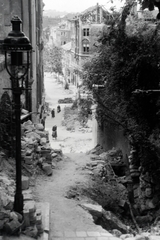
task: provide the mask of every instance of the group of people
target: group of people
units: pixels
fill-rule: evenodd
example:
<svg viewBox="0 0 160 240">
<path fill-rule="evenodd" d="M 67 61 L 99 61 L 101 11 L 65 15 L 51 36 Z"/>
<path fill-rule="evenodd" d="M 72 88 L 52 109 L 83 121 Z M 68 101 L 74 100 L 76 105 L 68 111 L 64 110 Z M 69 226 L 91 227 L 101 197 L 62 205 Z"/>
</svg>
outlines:
<svg viewBox="0 0 160 240">
<path fill-rule="evenodd" d="M 53 108 L 51 112 L 52 118 L 56 117 L 55 116 L 55 109 Z M 61 112 L 61 108 L 58 104 L 57 109 L 57 113 Z"/>
<path fill-rule="evenodd" d="M 57 138 L 57 127 L 55 124 L 52 128 L 52 138 L 58 139 Z M 52 109 L 51 114 L 52 118 L 56 117 L 55 116 L 55 109 Z M 61 108 L 58 104 L 57 109 L 57 113 L 61 112 Z"/>
</svg>

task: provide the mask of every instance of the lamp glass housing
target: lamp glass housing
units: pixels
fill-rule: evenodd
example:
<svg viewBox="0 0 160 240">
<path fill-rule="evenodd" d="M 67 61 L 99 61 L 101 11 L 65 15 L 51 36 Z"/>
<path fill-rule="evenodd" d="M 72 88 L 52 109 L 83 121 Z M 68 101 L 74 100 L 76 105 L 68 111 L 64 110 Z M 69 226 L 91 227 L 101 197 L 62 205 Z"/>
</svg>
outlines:
<svg viewBox="0 0 160 240">
<path fill-rule="evenodd" d="M 22 32 L 20 28 L 20 24 L 22 23 L 21 19 L 17 16 L 14 16 L 11 21 L 12 25 L 12 30 L 4 40 L 3 43 L 3 50 L 5 53 L 5 61 L 6 69 L 10 76 L 11 76 L 11 80 L 15 80 L 18 84 L 18 81 L 22 79 L 24 80 L 24 78 L 28 71 L 29 67 L 29 61 L 30 57 L 29 56 L 32 49 L 31 43 L 30 42 L 27 36 Z M 16 84 L 18 88 L 19 85 Z M 20 84 L 21 86 L 24 84 Z"/>
</svg>

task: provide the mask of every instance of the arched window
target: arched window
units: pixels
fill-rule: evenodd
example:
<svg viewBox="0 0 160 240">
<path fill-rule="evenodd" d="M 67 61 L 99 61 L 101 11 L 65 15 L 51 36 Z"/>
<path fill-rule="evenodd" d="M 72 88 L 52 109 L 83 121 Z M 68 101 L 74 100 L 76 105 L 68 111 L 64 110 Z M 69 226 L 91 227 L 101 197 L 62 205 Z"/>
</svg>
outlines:
<svg viewBox="0 0 160 240">
<path fill-rule="evenodd" d="M 89 53 L 89 41 L 86 39 L 85 38 L 82 42 L 83 49 L 83 53 Z"/>
</svg>

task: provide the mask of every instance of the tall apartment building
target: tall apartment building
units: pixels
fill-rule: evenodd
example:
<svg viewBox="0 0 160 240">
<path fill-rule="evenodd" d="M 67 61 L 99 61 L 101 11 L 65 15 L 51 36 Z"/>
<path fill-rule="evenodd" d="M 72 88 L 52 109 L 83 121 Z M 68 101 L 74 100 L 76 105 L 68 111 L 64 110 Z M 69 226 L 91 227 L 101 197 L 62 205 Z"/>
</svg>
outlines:
<svg viewBox="0 0 160 240">
<path fill-rule="evenodd" d="M 77 86 L 81 84 L 82 82 L 82 67 L 84 63 L 96 50 L 95 44 L 97 40 L 98 35 L 103 31 L 104 21 L 104 15 L 109 13 L 103 8 L 103 7 L 98 4 L 97 5 L 89 8 L 71 20 L 70 21 L 71 38 L 70 57 L 71 60 L 69 66 L 66 63 L 67 69 L 63 72 L 66 72 L 70 75 L 66 78 L 71 80 L 69 81 L 71 82 Z M 68 47 L 66 50 L 68 55 L 69 51 Z M 63 48 L 63 52 L 65 52 L 65 48 Z"/>
</svg>

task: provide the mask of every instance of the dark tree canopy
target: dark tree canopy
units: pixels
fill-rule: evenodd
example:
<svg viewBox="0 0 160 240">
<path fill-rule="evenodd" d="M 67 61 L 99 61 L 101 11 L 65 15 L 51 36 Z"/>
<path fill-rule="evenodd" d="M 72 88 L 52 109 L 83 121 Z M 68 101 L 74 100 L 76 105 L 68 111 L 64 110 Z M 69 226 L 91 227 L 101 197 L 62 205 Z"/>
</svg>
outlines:
<svg viewBox="0 0 160 240">
<path fill-rule="evenodd" d="M 149 171 L 152 176 L 159 179 L 160 166 L 159 145 L 157 139 L 160 133 L 160 92 L 154 92 L 154 90 L 159 90 L 160 78 L 160 37 L 158 31 L 158 26 L 152 27 L 146 26 L 146 23 L 137 23 L 138 19 L 135 20 L 134 29 L 132 25 L 128 35 L 127 33 L 126 20 L 131 4 L 125 7 L 121 17 L 114 19 L 110 27 L 100 39 L 101 43 L 97 53 L 93 56 L 91 60 L 84 65 L 84 81 L 90 90 L 93 84 L 105 84 L 105 89 L 98 93 L 94 91 L 94 95 L 98 105 L 97 114 L 99 123 L 108 124 L 113 123 L 122 127 L 126 135 L 131 141 L 138 153 L 137 166 L 142 165 L 146 171 Z M 136 89 L 140 89 L 143 91 L 138 94 L 134 93 Z M 146 92 L 150 89 L 149 93 Z"/>
</svg>

